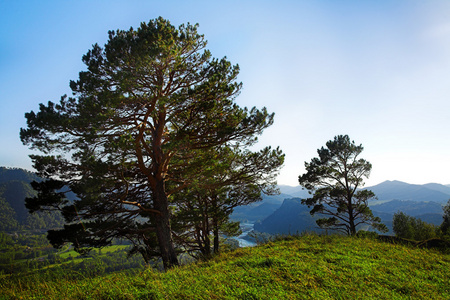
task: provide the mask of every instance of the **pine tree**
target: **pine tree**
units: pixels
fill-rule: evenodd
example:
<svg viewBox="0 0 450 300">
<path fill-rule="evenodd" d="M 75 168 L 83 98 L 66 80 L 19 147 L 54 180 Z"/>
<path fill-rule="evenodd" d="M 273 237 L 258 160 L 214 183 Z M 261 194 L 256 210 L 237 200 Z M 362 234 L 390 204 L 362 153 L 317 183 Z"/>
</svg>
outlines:
<svg viewBox="0 0 450 300">
<path fill-rule="evenodd" d="M 109 39 L 103 48 L 96 44 L 82 58 L 88 69 L 79 73 L 79 80 L 70 82 L 74 97 L 63 96 L 58 104 L 49 101 L 47 105 L 40 104 L 39 113 L 31 112 L 26 114 L 28 128 L 21 130 L 21 141 L 44 154 L 31 156 L 38 175 L 49 180 L 35 186 L 40 195 L 27 201 L 27 207 L 32 211 L 51 209 L 62 211 L 67 223 L 63 230 L 49 232 L 49 239 L 55 247 L 71 241 L 78 250 L 107 245 L 115 237 L 126 238 L 135 243 L 135 249 L 147 259 L 154 255 L 160 255 L 167 269 L 178 264 L 176 248 L 173 241 L 170 219 L 171 211 L 170 195 L 189 186 L 194 178 L 184 176 L 179 171 L 198 149 L 207 149 L 229 143 L 252 144 L 260 133 L 273 122 L 273 115 L 265 110 L 241 108 L 234 101 L 243 85 L 236 81 L 240 69 L 225 59 L 214 59 L 206 49 L 206 40 L 197 31 L 197 25 L 182 25 L 177 29 L 162 17 L 143 24 L 137 29 L 109 31 Z M 73 202 L 65 200 L 65 195 L 71 191 L 79 197 Z"/>
</svg>

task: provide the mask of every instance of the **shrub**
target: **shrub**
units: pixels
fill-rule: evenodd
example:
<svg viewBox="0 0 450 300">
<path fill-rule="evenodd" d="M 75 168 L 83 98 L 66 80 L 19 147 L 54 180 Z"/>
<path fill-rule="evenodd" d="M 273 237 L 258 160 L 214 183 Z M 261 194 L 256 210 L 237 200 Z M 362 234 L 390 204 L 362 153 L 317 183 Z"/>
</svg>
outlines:
<svg viewBox="0 0 450 300">
<path fill-rule="evenodd" d="M 363 230 L 359 230 L 357 233 L 357 237 L 362 238 L 370 238 L 375 239 L 379 236 L 378 235 L 376 232 Z"/>
</svg>

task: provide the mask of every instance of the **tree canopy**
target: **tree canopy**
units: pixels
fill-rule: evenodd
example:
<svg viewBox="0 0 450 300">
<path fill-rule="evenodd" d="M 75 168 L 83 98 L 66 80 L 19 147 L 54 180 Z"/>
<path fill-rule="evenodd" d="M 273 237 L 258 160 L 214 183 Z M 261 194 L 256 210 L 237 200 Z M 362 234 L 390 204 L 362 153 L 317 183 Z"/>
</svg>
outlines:
<svg viewBox="0 0 450 300">
<path fill-rule="evenodd" d="M 437 226 L 425 222 L 418 218 L 412 217 L 400 211 L 394 214 L 393 219 L 393 230 L 396 236 L 406 239 L 421 241 L 437 237 L 440 233 Z"/>
<path fill-rule="evenodd" d="M 317 150 L 319 157 L 313 158 L 309 163 L 305 162 L 306 173 L 299 176 L 299 183 L 310 192 L 313 196 L 310 198 L 302 200 L 302 203 L 314 208 L 310 211 L 311 215 L 318 213 L 329 217 L 319 219 L 316 221 L 320 228 L 337 230 L 350 235 L 355 235 L 357 231 L 357 226 L 361 224 L 368 224 L 381 231 L 387 231 L 386 225 L 380 223 L 380 218 L 374 217 L 368 205 L 369 200 L 375 198 L 375 194 L 371 190 L 360 189 L 364 184 L 364 179 L 369 177 L 372 166 L 369 162 L 359 157 L 364 148 L 362 145 L 356 145 L 354 141 L 351 141 L 348 135 L 337 135 L 334 139 L 327 142 L 325 147 Z"/>
<path fill-rule="evenodd" d="M 108 40 L 103 48 L 96 44 L 82 58 L 88 69 L 80 72 L 78 80 L 69 82 L 74 96 L 63 96 L 58 103 L 40 104 L 39 111 L 26 113 L 27 127 L 20 132 L 22 142 L 44 154 L 31 156 L 38 175 L 49 180 L 35 185 L 39 196 L 26 200 L 29 211 L 60 210 L 67 221 L 64 229 L 49 232 L 49 239 L 55 247 L 70 241 L 78 250 L 107 245 L 116 237 L 130 239 L 135 245 L 135 249 L 147 259 L 154 255 L 160 255 L 166 268 L 178 264 L 177 251 L 171 233 L 171 196 L 198 182 L 196 174 L 204 171 L 192 167 L 198 153 L 226 145 L 244 149 L 256 143 L 256 136 L 273 123 L 274 114 L 269 114 L 266 109 L 241 108 L 234 101 L 242 86 L 237 80 L 239 67 L 230 63 L 226 58 L 216 60 L 206 48 L 207 41 L 197 31 L 198 25 L 182 25 L 177 28 L 161 17 L 142 24 L 136 29 L 110 31 Z M 76 201 L 68 201 L 64 195 L 72 191 L 78 196 Z"/>
<path fill-rule="evenodd" d="M 443 234 L 449 236 L 450 238 L 450 199 L 449 199 L 446 205 L 443 206 L 443 221 L 440 227 L 441 230 Z"/>
</svg>

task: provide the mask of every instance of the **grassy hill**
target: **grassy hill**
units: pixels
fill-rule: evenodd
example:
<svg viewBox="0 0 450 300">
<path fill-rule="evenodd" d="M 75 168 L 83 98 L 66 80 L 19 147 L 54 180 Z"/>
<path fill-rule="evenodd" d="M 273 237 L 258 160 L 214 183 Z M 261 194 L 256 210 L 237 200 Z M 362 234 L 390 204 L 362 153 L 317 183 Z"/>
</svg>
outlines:
<svg viewBox="0 0 450 300">
<path fill-rule="evenodd" d="M 450 255 L 433 250 L 420 249 L 410 246 L 389 244 L 372 239 L 335 236 L 306 235 L 298 237 L 291 237 L 251 248 L 243 248 L 219 255 L 210 260 L 181 267 L 162 273 L 148 269 L 134 274 L 122 272 L 99 277 L 85 275 L 78 273 L 63 273 L 52 270 L 45 273 L 16 277 L 5 277 L 0 280 L 1 299 L 450 299 Z"/>
</svg>

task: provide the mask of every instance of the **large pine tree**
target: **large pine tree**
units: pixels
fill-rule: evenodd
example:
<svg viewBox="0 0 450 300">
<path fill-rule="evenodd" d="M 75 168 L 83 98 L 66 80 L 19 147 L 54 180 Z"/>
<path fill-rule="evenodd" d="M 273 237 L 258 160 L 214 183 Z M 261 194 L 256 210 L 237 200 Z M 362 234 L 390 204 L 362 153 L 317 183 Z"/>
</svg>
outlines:
<svg viewBox="0 0 450 300">
<path fill-rule="evenodd" d="M 56 247 L 70 241 L 79 250 L 108 244 L 116 237 L 131 239 L 146 259 L 156 254 L 161 257 L 166 268 L 177 265 L 177 255 L 171 232 L 170 194 L 189 186 L 194 178 L 184 176 L 182 171 L 196 150 L 207 149 L 228 143 L 244 146 L 254 143 L 255 137 L 273 122 L 273 114 L 269 114 L 265 108 L 248 110 L 237 105 L 234 101 L 242 86 L 236 79 L 240 68 L 224 59 L 214 59 L 206 48 L 206 40 L 197 31 L 197 25 L 181 25 L 178 29 L 161 17 L 143 24 L 137 29 L 109 31 L 109 39 L 103 48 L 96 44 L 82 58 L 88 69 L 79 73 L 79 80 L 70 82 L 74 97 L 63 96 L 59 103 L 41 104 L 38 112 L 26 113 L 28 129 L 21 129 L 21 141 L 44 154 L 31 156 L 38 174 L 49 180 L 34 187 L 40 192 L 37 197 L 26 202 L 30 210 L 61 210 L 67 222 L 64 229 L 50 232 L 49 239 Z M 72 202 L 65 200 L 64 193 L 74 191 L 79 199 Z"/>
</svg>

